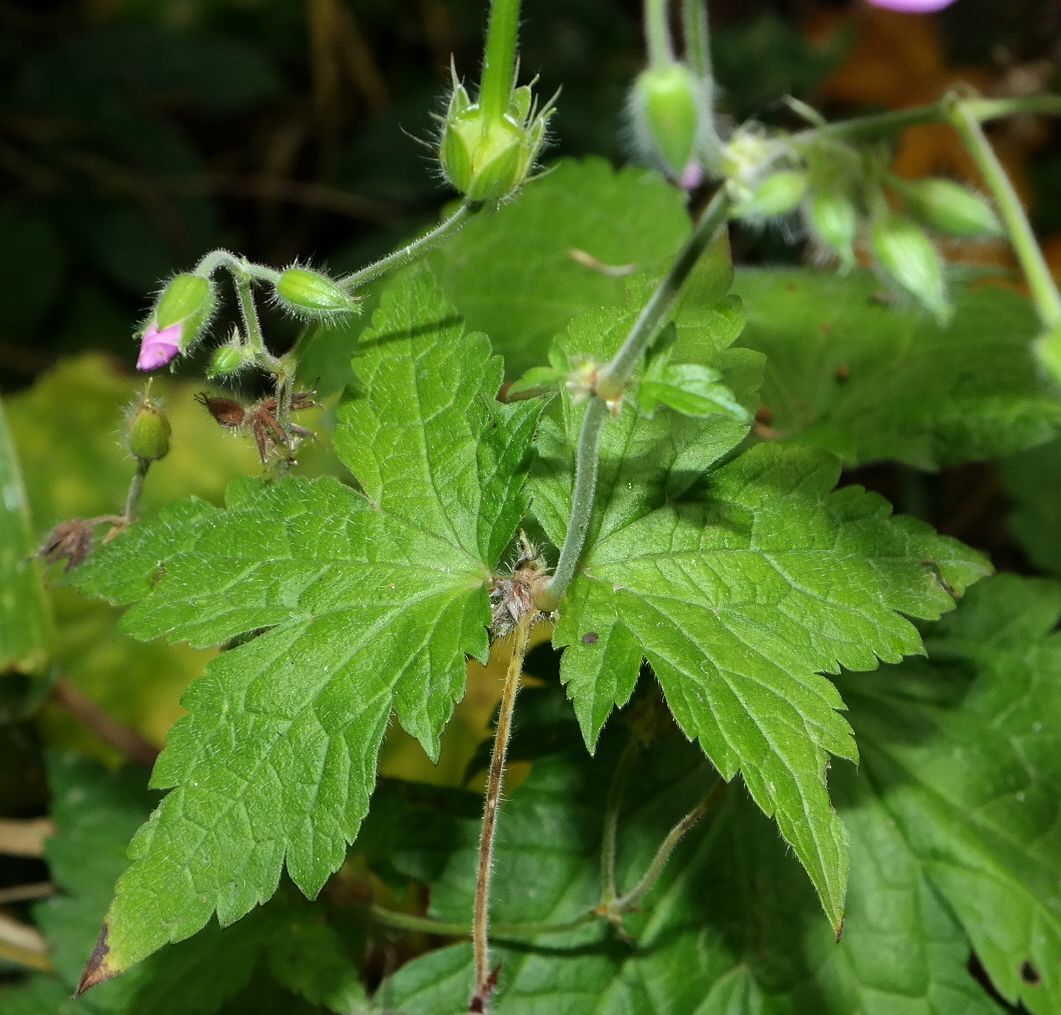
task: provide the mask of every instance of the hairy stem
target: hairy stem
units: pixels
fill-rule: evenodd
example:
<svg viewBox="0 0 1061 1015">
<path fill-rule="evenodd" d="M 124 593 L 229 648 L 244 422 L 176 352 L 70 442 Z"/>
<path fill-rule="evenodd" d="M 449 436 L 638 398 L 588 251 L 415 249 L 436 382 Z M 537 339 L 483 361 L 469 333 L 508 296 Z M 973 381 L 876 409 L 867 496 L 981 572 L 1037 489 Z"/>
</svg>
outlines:
<svg viewBox="0 0 1061 1015">
<path fill-rule="evenodd" d="M 992 195 L 1007 229 L 1011 243 L 1023 270 L 1043 325 L 1050 327 L 1061 322 L 1061 297 L 1021 203 L 1010 179 L 989 142 L 979 121 L 971 110 L 973 101 L 957 99 L 952 101 L 949 108 L 951 122 L 962 138 Z"/>
<path fill-rule="evenodd" d="M 248 261 L 244 258 L 239 257 L 224 249 L 219 248 L 206 254 L 197 264 L 194 273 L 208 278 L 217 270 L 223 267 L 235 276 L 247 276 L 256 280 L 275 284 L 279 280 L 280 272 L 267 266 Z"/>
<path fill-rule="evenodd" d="M 704 81 L 712 81 L 713 73 L 709 39 L 709 30 L 706 0 L 683 0 L 682 14 L 685 49 L 687 61 L 696 75 Z"/>
<path fill-rule="evenodd" d="M 591 522 L 596 493 L 600 438 L 607 408 L 605 402 L 621 398 L 623 387 L 680 296 L 683 287 L 702 254 L 725 226 L 731 204 L 724 190 L 719 190 L 710 201 L 668 273 L 662 279 L 615 356 L 598 374 L 597 391 L 584 412 L 576 455 L 575 482 L 572 498 L 572 513 L 556 568 L 548 586 L 549 592 L 559 600 L 575 575 Z"/>
<path fill-rule="evenodd" d="M 371 264 L 340 279 L 338 283 L 341 287 L 349 291 L 361 286 L 394 268 L 415 260 L 441 241 L 460 230 L 483 206 L 482 202 L 464 202 L 454 213 L 416 240 Z"/>
<path fill-rule="evenodd" d="M 137 459 L 137 468 L 131 480 L 122 517 L 123 523 L 128 524 L 134 521 L 137 513 L 145 479 L 151 465 L 151 459 Z"/>
<path fill-rule="evenodd" d="M 921 125 L 949 122 L 948 100 L 944 99 L 938 102 L 913 108 L 866 115 L 811 128 L 794 135 L 794 139 L 803 141 L 824 135 L 851 141 L 875 139 Z M 979 123 L 1021 114 L 1061 116 L 1061 96 L 1041 95 L 1007 99 L 970 99 L 963 102 L 968 115 Z"/>
<path fill-rule="evenodd" d="M 507 750 L 510 737 L 514 706 L 531 629 L 535 619 L 535 613 L 528 613 L 516 624 L 499 712 L 488 778 L 480 840 L 472 932 L 477 997 L 488 991 L 490 972 L 489 964 L 488 931 L 490 889 L 492 874 L 492 858 L 497 818 L 503 786 Z"/>
<path fill-rule="evenodd" d="M 616 876 L 616 849 L 619 814 L 625 794 L 625 790 L 633 764 L 640 753 L 641 745 L 636 737 L 631 736 L 627 743 L 614 771 L 605 810 L 602 840 L 601 860 L 603 891 L 603 903 L 610 904 L 617 897 Z"/>
<path fill-rule="evenodd" d="M 665 68 L 674 63 L 674 53 L 669 24 L 668 0 L 644 0 L 644 30 L 648 56 L 649 66 L 655 69 Z"/>
<path fill-rule="evenodd" d="M 677 845 L 684 837 L 705 815 L 720 796 L 726 785 L 720 778 L 710 792 L 672 828 L 659 847 L 651 863 L 634 888 L 611 901 L 605 899 L 600 909 L 603 915 L 613 916 L 636 908 L 644 897 L 655 885 Z"/>
<path fill-rule="evenodd" d="M 514 78 L 520 7 L 520 0 L 492 0 L 484 50 L 484 57 L 479 96 L 479 102 L 486 123 L 496 122 L 502 118 L 507 111 Z"/>
<path fill-rule="evenodd" d="M 267 351 L 254 297 L 252 277 L 244 273 L 235 273 L 233 279 L 242 319 L 244 323 L 244 338 L 255 355 L 258 365 L 265 369 L 272 369 L 276 364 L 276 359 Z"/>
</svg>

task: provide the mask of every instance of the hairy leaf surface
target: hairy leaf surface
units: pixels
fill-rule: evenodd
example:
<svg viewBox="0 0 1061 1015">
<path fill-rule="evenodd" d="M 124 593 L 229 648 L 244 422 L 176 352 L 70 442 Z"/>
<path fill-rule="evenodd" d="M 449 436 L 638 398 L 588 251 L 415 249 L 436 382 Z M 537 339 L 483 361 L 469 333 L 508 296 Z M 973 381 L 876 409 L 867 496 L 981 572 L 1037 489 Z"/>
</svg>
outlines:
<svg viewBox="0 0 1061 1015">
<path fill-rule="evenodd" d="M 166 943 L 194 934 L 215 912 L 224 926 L 273 895 L 283 866 L 305 894 L 313 896 L 341 863 L 367 809 L 382 738 L 392 713 L 434 758 L 442 729 L 464 689 L 466 656 L 486 660 L 490 573 L 522 514 L 523 460 L 539 408 L 534 402 L 503 409 L 494 402 L 502 370 L 483 335 L 467 335 L 426 274 L 408 277 L 387 293 L 356 363 L 363 388 L 343 406 L 335 446 L 363 486 L 359 493 L 331 479 L 233 483 L 224 510 L 194 501 L 176 504 L 153 524 L 135 527 L 77 573 L 82 588 L 132 606 L 123 623 L 137 637 L 187 640 L 196 645 L 230 643 L 184 697 L 189 715 L 176 724 L 153 776 L 153 786 L 173 789 L 131 843 L 132 866 L 121 880 L 104 931 L 97 979 L 113 974 Z"/>
<path fill-rule="evenodd" d="M 864 772 L 906 848 L 956 915 L 998 992 L 1008 1001 L 1044 1015 L 1061 1009 L 1061 886 L 1057 877 L 1061 852 L 1061 658 L 1061 585 L 1003 574 L 972 590 L 958 612 L 925 637 L 932 664 L 911 662 L 898 673 L 842 682 L 862 751 Z"/>
<path fill-rule="evenodd" d="M 761 401 L 770 412 L 769 425 L 776 436 L 830 449 L 849 466 L 890 459 L 926 469 L 1009 453 L 1044 442 L 1061 428 L 1061 404 L 1042 377 L 1030 347 L 1039 326 L 1028 300 L 997 288 L 964 286 L 955 293 L 955 315 L 948 325 L 940 327 L 927 314 L 882 302 L 876 278 L 863 272 L 845 276 L 805 270 L 744 270 L 738 273 L 734 289 L 744 299 L 748 320 L 742 343 L 768 356 Z"/>
</svg>

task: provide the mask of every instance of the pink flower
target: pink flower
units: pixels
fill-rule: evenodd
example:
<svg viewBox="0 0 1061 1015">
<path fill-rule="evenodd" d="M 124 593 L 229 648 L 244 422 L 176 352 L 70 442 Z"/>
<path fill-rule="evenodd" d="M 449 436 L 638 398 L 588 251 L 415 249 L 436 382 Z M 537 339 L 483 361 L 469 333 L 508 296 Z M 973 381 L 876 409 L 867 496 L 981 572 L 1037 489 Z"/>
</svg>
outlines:
<svg viewBox="0 0 1061 1015">
<path fill-rule="evenodd" d="M 152 322 L 142 336 L 140 351 L 136 366 L 138 370 L 146 372 L 157 370 L 172 361 L 181 351 L 182 322 L 178 322 L 159 331 L 156 323 Z"/>
<path fill-rule="evenodd" d="M 930 13 L 938 11 L 952 4 L 956 0 L 867 0 L 871 5 L 895 11 L 906 13 Z"/>
</svg>

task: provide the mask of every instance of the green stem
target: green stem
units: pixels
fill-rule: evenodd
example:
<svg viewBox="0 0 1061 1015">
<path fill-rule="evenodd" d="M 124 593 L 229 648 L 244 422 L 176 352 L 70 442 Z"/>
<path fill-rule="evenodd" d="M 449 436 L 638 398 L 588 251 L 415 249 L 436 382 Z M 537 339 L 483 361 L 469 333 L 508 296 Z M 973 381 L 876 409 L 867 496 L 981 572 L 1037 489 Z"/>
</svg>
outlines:
<svg viewBox="0 0 1061 1015">
<path fill-rule="evenodd" d="M 473 930 L 469 924 L 443 920 L 391 910 L 377 905 L 368 907 L 370 913 L 379 923 L 399 929 L 451 937 L 470 938 Z M 493 930 L 496 937 L 517 938 L 562 933 L 584 926 L 599 917 L 592 909 L 569 921 L 558 923 L 536 922 L 508 923 L 494 923 Z"/>
<path fill-rule="evenodd" d="M 631 736 L 615 768 L 606 805 L 603 829 L 601 858 L 603 891 L 603 903 L 610 905 L 617 896 L 616 879 L 616 846 L 619 814 L 630 772 L 636 759 L 640 753 L 641 745 L 636 737 Z"/>
<path fill-rule="evenodd" d="M 575 483 L 572 495 L 572 513 L 555 571 L 548 585 L 549 592 L 559 600 L 575 575 L 591 522 L 596 492 L 600 439 L 608 402 L 621 398 L 623 387 L 678 299 L 685 283 L 703 252 L 726 225 L 730 208 L 730 200 L 721 188 L 708 204 L 668 273 L 661 281 L 613 359 L 598 374 L 597 391 L 587 407 L 583 417 L 576 456 Z"/>
<path fill-rule="evenodd" d="M 683 27 L 686 58 L 694 73 L 704 82 L 713 82 L 713 73 L 709 37 L 709 27 L 706 0 L 683 0 Z"/>
<path fill-rule="evenodd" d="M 947 122 L 949 118 L 947 99 L 932 104 L 913 108 L 866 115 L 811 128 L 793 135 L 793 140 L 804 141 L 824 135 L 850 141 L 871 140 L 916 126 Z M 963 103 L 970 117 L 980 123 L 1016 115 L 1040 115 L 1061 116 L 1061 96 L 1041 95 L 1007 99 L 968 99 Z"/>
<path fill-rule="evenodd" d="M 442 240 L 460 230 L 484 205 L 480 202 L 464 202 L 454 213 L 416 240 L 373 263 L 340 279 L 337 283 L 346 290 L 353 290 L 380 276 L 393 268 L 413 261 Z"/>
<path fill-rule="evenodd" d="M 485 125 L 499 121 L 507 112 L 514 79 L 520 6 L 520 0 L 492 0 L 484 51 L 484 59 L 479 96 L 479 102 Z"/>
<path fill-rule="evenodd" d="M 489 993 L 490 975 L 488 937 L 489 909 L 493 848 L 515 701 L 530 634 L 536 615 L 533 611 L 522 616 L 515 628 L 511 652 L 499 712 L 489 772 L 481 830 L 472 933 L 475 971 L 476 996 L 485 998 Z"/>
<path fill-rule="evenodd" d="M 668 16 L 668 0 L 645 0 L 644 11 L 644 27 L 649 66 L 654 69 L 662 69 L 671 66 L 675 61 Z"/>
<path fill-rule="evenodd" d="M 688 813 L 672 828 L 659 847 L 651 863 L 645 873 L 633 889 L 610 902 L 605 901 L 600 908 L 602 915 L 613 916 L 636 908 L 645 895 L 654 887 L 674 850 L 682 839 L 707 813 L 722 793 L 726 785 L 720 778 L 709 794 Z"/>
<path fill-rule="evenodd" d="M 950 121 L 962 138 L 992 195 L 1008 231 L 1011 243 L 1023 270 L 1043 325 L 1049 328 L 1061 323 L 1061 296 L 1011 180 L 997 157 L 978 120 L 969 109 L 972 104 L 969 100 L 954 99 L 949 103 Z"/>
<path fill-rule="evenodd" d="M 137 468 L 131 480 L 122 517 L 126 524 L 133 522 L 137 512 L 145 479 L 151 465 L 151 459 L 137 459 Z"/>
<path fill-rule="evenodd" d="M 197 264 L 194 273 L 207 278 L 220 268 L 224 268 L 235 276 L 246 276 L 256 280 L 275 284 L 279 280 L 280 272 L 267 266 L 254 263 L 237 256 L 226 250 L 220 248 L 206 254 Z"/>
</svg>

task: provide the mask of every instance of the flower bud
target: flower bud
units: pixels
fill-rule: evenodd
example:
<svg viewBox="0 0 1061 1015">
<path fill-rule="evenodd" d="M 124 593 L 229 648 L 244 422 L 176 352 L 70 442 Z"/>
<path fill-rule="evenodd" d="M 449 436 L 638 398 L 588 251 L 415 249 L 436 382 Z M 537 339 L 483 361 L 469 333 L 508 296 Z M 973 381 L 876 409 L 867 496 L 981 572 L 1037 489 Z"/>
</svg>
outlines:
<svg viewBox="0 0 1061 1015">
<path fill-rule="evenodd" d="M 285 270 L 281 273 L 275 287 L 275 292 L 280 304 L 297 315 L 318 319 L 322 319 L 360 312 L 361 299 L 345 293 L 338 284 L 324 274 L 309 269 L 294 267 Z"/>
<path fill-rule="evenodd" d="M 812 194 L 806 206 L 806 215 L 814 232 L 822 243 L 836 254 L 845 270 L 854 265 L 853 247 L 858 225 L 857 210 L 848 194 L 831 190 L 823 190 Z"/>
<path fill-rule="evenodd" d="M 993 208 L 983 197 L 949 179 L 931 178 L 903 184 L 900 190 L 910 213 L 928 227 L 945 234 L 962 238 L 1002 235 L 1003 228 Z"/>
<path fill-rule="evenodd" d="M 133 456 L 141 461 L 157 461 L 169 454 L 170 444 L 171 426 L 167 417 L 158 404 L 144 397 L 134 407 L 128 419 L 126 431 L 128 449 Z"/>
<path fill-rule="evenodd" d="M 551 102 L 539 111 L 532 91 L 528 85 L 513 89 L 509 97 L 507 113 L 498 117 L 489 117 L 478 103 L 473 103 L 453 71 L 453 89 L 442 129 L 438 154 L 443 172 L 450 184 L 470 201 L 499 201 L 519 188 L 532 171 L 544 140 L 547 123 L 553 111 Z"/>
<path fill-rule="evenodd" d="M 663 67 L 649 68 L 640 74 L 632 89 L 629 102 L 637 149 L 648 159 L 656 163 L 673 178 L 680 178 L 697 156 L 697 144 L 705 115 L 703 94 L 693 73 L 683 64 L 675 62 Z"/>
<path fill-rule="evenodd" d="M 169 281 L 156 304 L 152 317 L 141 335 L 141 346 L 136 368 L 143 371 L 153 371 L 167 364 L 189 347 L 208 324 L 216 305 L 212 284 L 206 277 L 183 272 Z"/>
<path fill-rule="evenodd" d="M 922 303 L 941 323 L 947 320 L 952 312 L 947 296 L 941 257 L 924 230 L 907 218 L 888 212 L 875 221 L 872 232 L 872 247 L 879 266 L 888 277 Z"/>
<path fill-rule="evenodd" d="M 246 365 L 253 361 L 253 351 L 242 345 L 237 335 L 232 341 L 215 349 L 212 355 L 207 371 L 207 376 L 212 379 L 227 377 L 236 373 Z"/>
<path fill-rule="evenodd" d="M 794 170 L 780 170 L 769 175 L 755 186 L 748 195 L 735 204 L 733 212 L 735 217 L 762 220 L 786 215 L 798 208 L 805 196 L 808 188 L 808 177 L 805 172 Z"/>
</svg>

